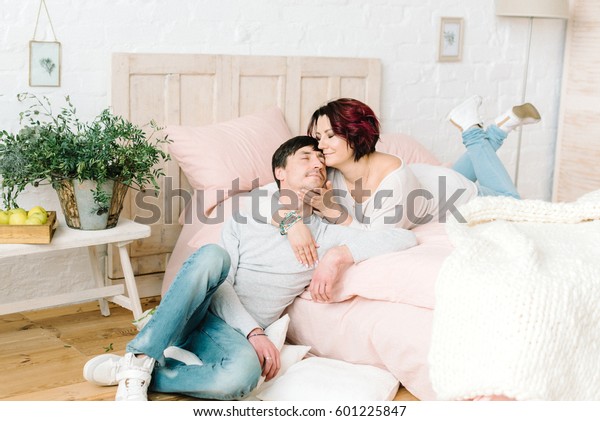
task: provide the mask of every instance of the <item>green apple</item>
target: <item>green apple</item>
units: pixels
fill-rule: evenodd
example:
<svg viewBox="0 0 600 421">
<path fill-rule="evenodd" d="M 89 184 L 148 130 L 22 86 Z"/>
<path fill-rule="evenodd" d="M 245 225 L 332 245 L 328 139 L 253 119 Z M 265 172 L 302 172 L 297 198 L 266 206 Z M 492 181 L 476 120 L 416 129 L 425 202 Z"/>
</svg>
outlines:
<svg viewBox="0 0 600 421">
<path fill-rule="evenodd" d="M 34 214 L 26 219 L 24 223 L 26 225 L 43 225 L 43 223 L 41 219 L 37 217 L 37 214 Z"/>
<path fill-rule="evenodd" d="M 47 214 L 39 213 L 34 213 L 32 214 L 28 214 L 27 218 L 35 218 L 40 220 L 42 224 L 44 224 L 46 223 L 48 219 Z"/>
<path fill-rule="evenodd" d="M 27 212 L 25 209 L 21 208 L 14 208 L 9 210 L 8 209 L 8 214 L 11 215 L 17 213 L 22 214 L 25 216 L 27 216 Z"/>
<path fill-rule="evenodd" d="M 26 220 L 27 220 L 27 217 L 25 212 L 15 212 L 9 215 L 9 224 L 12 225 L 24 225 Z"/>
<path fill-rule="evenodd" d="M 29 210 L 28 215 L 30 214 L 39 212 L 40 213 L 47 214 L 47 212 L 43 207 L 38 205 L 33 207 Z"/>
<path fill-rule="evenodd" d="M 35 217 L 41 220 L 42 224 L 45 224 L 48 218 L 47 213 L 43 213 L 38 211 L 36 212 L 32 212 L 30 211 L 27 216 L 28 218 Z"/>
<path fill-rule="evenodd" d="M 46 210 L 41 206 L 37 205 L 39 206 L 35 206 L 29 210 L 27 216 L 30 217 L 34 215 L 37 215 L 41 220 L 43 225 L 44 224 L 46 223 L 48 218 L 48 214 Z"/>
<path fill-rule="evenodd" d="M 3 210 L 1 210 L 0 213 L 0 225 L 5 225 L 9 223 L 9 214 Z"/>
</svg>

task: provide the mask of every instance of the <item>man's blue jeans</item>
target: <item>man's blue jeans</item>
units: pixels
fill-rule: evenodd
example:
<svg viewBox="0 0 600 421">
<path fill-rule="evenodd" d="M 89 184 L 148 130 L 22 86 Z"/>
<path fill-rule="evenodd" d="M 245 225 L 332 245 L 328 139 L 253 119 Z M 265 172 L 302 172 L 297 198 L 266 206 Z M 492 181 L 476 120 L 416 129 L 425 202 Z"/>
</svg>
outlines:
<svg viewBox="0 0 600 421">
<path fill-rule="evenodd" d="M 158 362 L 152 374 L 151 391 L 179 393 L 205 399 L 231 400 L 243 397 L 254 389 L 260 377 L 261 369 L 255 350 L 244 336 L 208 310 L 212 296 L 221 283 L 225 280 L 230 268 L 230 257 L 224 249 L 216 245 L 206 245 L 194 253 L 185 261 L 149 322 L 126 347 L 127 352 L 149 355 Z M 164 350 L 171 344 L 195 353 L 204 365 L 187 365 L 163 356 Z"/>
<path fill-rule="evenodd" d="M 463 143 L 467 150 L 457 161 L 452 168 L 472 181 L 478 181 L 479 196 L 510 196 L 519 199 L 520 196 L 504 166 L 496 154 L 496 151 L 502 146 L 507 134 L 495 125 L 490 125 L 486 131 L 479 127 L 472 127 L 462 133 Z"/>
</svg>

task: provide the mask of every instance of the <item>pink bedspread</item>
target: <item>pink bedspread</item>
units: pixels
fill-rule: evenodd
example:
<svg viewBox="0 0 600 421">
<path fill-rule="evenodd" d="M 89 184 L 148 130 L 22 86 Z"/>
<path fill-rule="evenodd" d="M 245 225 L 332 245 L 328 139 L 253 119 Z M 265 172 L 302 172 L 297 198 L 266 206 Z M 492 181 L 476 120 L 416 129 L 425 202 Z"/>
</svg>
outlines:
<svg viewBox="0 0 600 421">
<path fill-rule="evenodd" d="M 445 258 L 453 250 L 442 224 L 429 224 L 415 229 L 420 244 L 411 249 L 370 259 L 349 269 L 343 278 L 343 286 L 335 291 L 336 303 L 324 304 L 311 301 L 308 293 L 303 294 L 287 309 L 291 319 L 287 340 L 294 343 L 310 345 L 312 354 L 356 363 L 373 365 L 386 369 L 396 376 L 406 389 L 422 401 L 436 399 L 429 377 L 428 356 L 431 336 L 434 304 L 434 286 L 437 274 Z"/>
</svg>

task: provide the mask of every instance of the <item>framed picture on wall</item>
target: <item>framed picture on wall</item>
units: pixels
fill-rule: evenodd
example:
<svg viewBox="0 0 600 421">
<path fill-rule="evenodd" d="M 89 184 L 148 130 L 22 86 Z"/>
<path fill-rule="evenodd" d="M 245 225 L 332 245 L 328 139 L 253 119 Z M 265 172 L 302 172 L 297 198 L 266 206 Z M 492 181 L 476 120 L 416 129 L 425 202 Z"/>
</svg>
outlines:
<svg viewBox="0 0 600 421">
<path fill-rule="evenodd" d="M 462 58 L 463 30 L 464 23 L 462 18 L 442 17 L 441 19 L 439 39 L 439 50 L 438 61 L 444 62 L 453 61 L 460 61 Z"/>
<path fill-rule="evenodd" d="M 60 87 L 60 76 L 61 46 L 59 42 L 30 41 L 29 85 L 33 86 L 56 87 Z"/>
</svg>

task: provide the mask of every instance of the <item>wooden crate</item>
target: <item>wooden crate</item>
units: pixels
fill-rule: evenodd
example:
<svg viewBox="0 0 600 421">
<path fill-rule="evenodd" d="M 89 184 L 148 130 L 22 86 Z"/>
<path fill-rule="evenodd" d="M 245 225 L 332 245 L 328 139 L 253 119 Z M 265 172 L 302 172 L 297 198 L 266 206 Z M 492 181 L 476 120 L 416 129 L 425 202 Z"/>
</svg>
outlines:
<svg viewBox="0 0 600 421">
<path fill-rule="evenodd" d="M 51 241 L 57 226 L 57 219 L 55 211 L 48 211 L 48 218 L 45 224 L 41 225 L 0 225 L 0 244 L 49 244 Z"/>
</svg>

